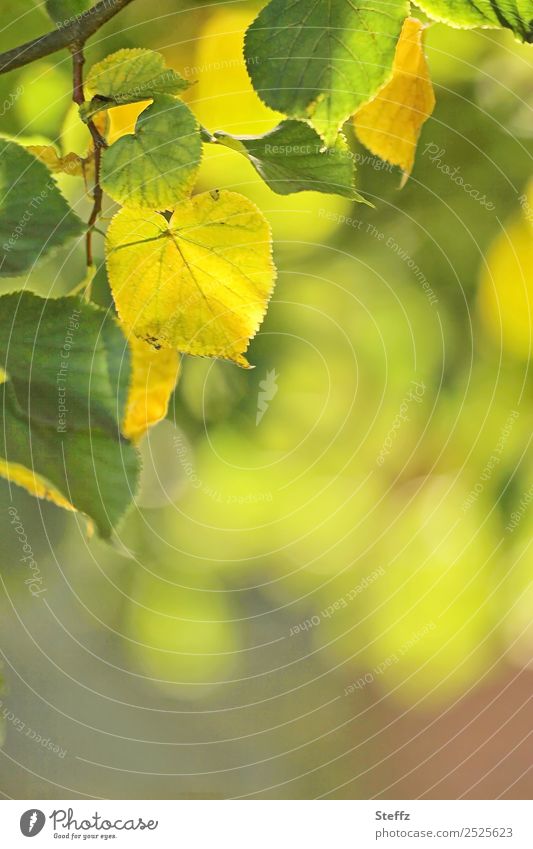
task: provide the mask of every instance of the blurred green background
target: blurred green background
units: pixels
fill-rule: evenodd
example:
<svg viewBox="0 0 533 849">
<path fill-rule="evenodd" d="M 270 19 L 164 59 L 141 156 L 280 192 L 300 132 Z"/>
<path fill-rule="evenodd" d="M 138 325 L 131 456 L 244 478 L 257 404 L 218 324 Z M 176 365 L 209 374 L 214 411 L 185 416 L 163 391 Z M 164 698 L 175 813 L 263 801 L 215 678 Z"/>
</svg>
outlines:
<svg viewBox="0 0 533 849">
<path fill-rule="evenodd" d="M 427 52 L 437 97 L 436 111 L 424 127 L 413 176 L 399 192 L 400 175 L 351 140 L 358 165 L 358 185 L 376 208 L 312 193 L 280 198 L 263 185 L 245 160 L 227 149 L 205 151 L 200 188 L 228 186 L 253 198 L 272 223 L 279 279 L 266 321 L 250 348 L 251 372 L 215 361 L 187 358 L 168 417 L 142 443 L 144 470 L 141 491 L 112 548 L 87 537 L 84 521 L 1 481 L 2 554 L 0 620 L 4 683 L 0 696 L 4 741 L 0 754 L 0 792 L 12 798 L 418 798 L 530 798 L 533 787 L 527 738 L 530 728 L 531 658 L 532 400 L 529 358 L 533 288 L 531 238 L 518 201 L 532 176 L 532 52 L 505 32 L 457 32 L 437 24 L 427 31 Z M 251 90 L 241 58 L 242 36 L 258 5 L 250 2 L 203 4 L 138 0 L 89 42 L 89 64 L 123 46 L 149 46 L 162 51 L 170 65 L 195 82 L 186 98 L 208 129 L 261 134 L 278 122 Z M 64 52 L 0 78 L 1 132 L 52 140 L 67 151 L 87 145 L 71 108 L 70 57 Z M 2 281 L 0 292 L 25 286 L 42 294 L 63 295 L 83 278 L 83 248 L 59 252 L 24 279 Z M 0 49 L 7 49 L 50 28 L 39 2 L 3 0 Z M 6 511 L 15 506 L 43 576 L 43 595 L 30 596 L 19 542 Z M 84 218 L 90 206 L 76 181 L 62 176 L 60 186 Z M 131 124 L 136 111 L 124 106 L 112 117 L 114 133 Z M 473 187 L 470 194 L 452 177 L 458 173 Z M 527 234 L 516 249 L 518 227 Z"/>
</svg>

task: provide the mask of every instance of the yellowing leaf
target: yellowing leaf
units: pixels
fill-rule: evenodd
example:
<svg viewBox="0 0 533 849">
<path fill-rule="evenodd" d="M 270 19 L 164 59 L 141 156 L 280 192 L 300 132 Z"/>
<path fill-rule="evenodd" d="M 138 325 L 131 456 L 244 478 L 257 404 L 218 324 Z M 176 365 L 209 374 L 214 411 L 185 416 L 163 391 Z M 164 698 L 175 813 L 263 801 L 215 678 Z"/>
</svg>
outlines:
<svg viewBox="0 0 533 849">
<path fill-rule="evenodd" d="M 178 378 L 180 363 L 178 351 L 171 349 L 157 350 L 142 340 L 130 334 L 129 341 L 131 356 L 131 378 L 124 423 L 122 429 L 125 436 L 133 441 L 140 439 L 148 428 L 160 421 L 166 416 L 169 400 Z"/>
<path fill-rule="evenodd" d="M 90 102 L 83 104 L 80 111 L 85 120 L 100 110 L 109 108 L 113 106 L 146 100 L 160 94 L 174 95 L 186 89 L 189 84 L 174 70 L 166 66 L 164 58 L 160 53 L 144 48 L 122 49 L 110 55 L 92 67 L 87 77 L 86 89 L 93 96 Z"/>
<path fill-rule="evenodd" d="M 47 166 L 52 173 L 64 173 L 71 176 L 84 176 L 83 160 L 77 153 L 69 153 L 64 156 L 60 156 L 53 145 L 30 145 L 26 148 L 42 162 Z"/>
<path fill-rule="evenodd" d="M 190 354 L 228 359 L 249 368 L 243 354 L 262 321 L 274 286 L 275 274 L 271 253 L 269 225 L 256 207 L 247 198 L 232 192 L 199 195 L 178 205 L 169 222 L 160 213 L 123 208 L 112 220 L 106 239 L 106 250 L 109 281 L 120 318 L 129 329 L 156 348 L 174 348 Z"/>
<path fill-rule="evenodd" d="M 109 118 L 109 130 L 107 138 L 110 145 L 123 136 L 134 133 L 137 120 L 141 114 L 149 104 L 149 101 L 141 101 L 141 102 L 115 107 L 109 110 L 108 114 Z"/>
<path fill-rule="evenodd" d="M 526 194 L 520 198 L 522 209 L 521 213 L 512 218 L 505 228 L 494 240 L 489 248 L 482 268 L 478 299 L 481 319 L 486 329 L 495 342 L 511 355 L 521 359 L 531 358 L 533 345 L 533 179 Z"/>
<path fill-rule="evenodd" d="M 12 483 L 24 488 L 32 495 L 39 498 L 49 500 L 61 507 L 68 510 L 75 511 L 76 508 L 67 500 L 63 497 L 59 491 L 43 477 L 22 465 L 15 463 L 10 463 L 0 457 L 0 475 Z"/>
<path fill-rule="evenodd" d="M 402 168 L 404 175 L 402 186 L 412 171 L 418 139 L 422 126 L 432 113 L 435 105 L 435 98 L 423 47 L 423 25 L 417 19 L 407 18 L 404 23 L 396 51 L 391 79 L 370 102 L 357 111 L 354 120 L 357 137 L 371 152 L 384 160 Z"/>
</svg>

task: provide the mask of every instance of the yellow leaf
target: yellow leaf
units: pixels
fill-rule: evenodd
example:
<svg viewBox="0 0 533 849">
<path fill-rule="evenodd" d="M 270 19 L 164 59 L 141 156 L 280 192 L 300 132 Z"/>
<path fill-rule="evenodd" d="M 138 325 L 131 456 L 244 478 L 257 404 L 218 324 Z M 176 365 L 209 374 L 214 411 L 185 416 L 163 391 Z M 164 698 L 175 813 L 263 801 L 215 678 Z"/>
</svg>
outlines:
<svg viewBox="0 0 533 849">
<path fill-rule="evenodd" d="M 107 138 L 109 145 L 126 135 L 134 134 L 137 121 L 141 113 L 146 109 L 150 102 L 149 99 L 145 101 L 118 106 L 108 110 L 109 122 L 109 132 Z"/>
<path fill-rule="evenodd" d="M 14 463 L 9 463 L 0 457 L 0 475 L 12 483 L 16 484 L 24 488 L 31 494 L 36 497 L 49 500 L 61 507 L 68 510 L 75 511 L 76 508 L 67 500 L 63 497 L 59 491 L 44 478 L 24 466 Z"/>
<path fill-rule="evenodd" d="M 131 379 L 124 422 L 122 430 L 126 438 L 136 441 L 142 437 L 148 428 L 160 421 L 166 416 L 169 401 L 179 375 L 180 363 L 178 351 L 171 349 L 156 350 L 145 342 L 130 334 L 129 341 L 131 356 Z"/>
<path fill-rule="evenodd" d="M 404 175 L 402 186 L 412 171 L 418 139 L 422 126 L 432 113 L 435 105 L 435 98 L 423 47 L 423 24 L 414 18 L 406 18 L 396 49 L 392 78 L 369 103 L 360 108 L 354 117 L 355 130 L 358 138 L 372 153 L 389 162 L 402 168 Z"/>
<path fill-rule="evenodd" d="M 157 348 L 176 348 L 184 353 L 229 359 L 244 367 L 250 367 L 243 355 L 262 321 L 274 286 L 275 270 L 272 259 L 270 228 L 262 214 L 246 197 L 228 191 L 198 195 L 179 204 L 169 221 L 160 213 L 124 208 L 112 220 L 106 239 L 107 269 L 114 300 L 121 320 L 137 336 Z"/>
<path fill-rule="evenodd" d="M 515 215 L 489 246 L 482 269 L 478 298 L 481 320 L 492 339 L 508 353 L 519 359 L 531 358 L 533 343 L 533 179 L 526 193 L 520 197 L 521 213 Z"/>
<path fill-rule="evenodd" d="M 52 173 L 64 173 L 71 176 L 84 176 L 84 160 L 75 153 L 69 153 L 64 156 L 60 156 L 53 145 L 30 145 L 26 148 L 42 162 L 47 166 Z"/>
</svg>

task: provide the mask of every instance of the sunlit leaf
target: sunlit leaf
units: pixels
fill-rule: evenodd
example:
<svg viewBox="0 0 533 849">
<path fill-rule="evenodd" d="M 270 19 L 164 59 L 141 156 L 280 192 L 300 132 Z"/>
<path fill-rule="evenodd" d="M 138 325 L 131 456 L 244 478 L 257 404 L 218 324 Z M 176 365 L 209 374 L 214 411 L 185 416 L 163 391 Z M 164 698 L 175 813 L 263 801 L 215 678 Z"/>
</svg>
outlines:
<svg viewBox="0 0 533 849">
<path fill-rule="evenodd" d="M 243 366 L 249 366 L 243 354 L 262 321 L 274 285 L 275 273 L 271 255 L 269 226 L 262 215 L 248 199 L 235 193 L 224 191 L 219 193 L 199 195 L 177 206 L 169 222 L 159 213 L 123 209 L 115 216 L 109 228 L 106 243 L 108 275 L 116 306 L 123 323 L 138 336 L 156 347 L 176 348 L 185 353 L 229 359 Z"/>
<path fill-rule="evenodd" d="M 119 50 L 92 67 L 86 79 L 86 90 L 91 97 L 90 101 L 82 106 L 81 113 L 85 119 L 102 109 L 107 109 L 111 107 L 150 99 L 157 95 L 165 94 L 174 95 L 187 88 L 189 84 L 174 70 L 166 66 L 164 58 L 160 53 L 148 49 L 136 48 Z"/>
<path fill-rule="evenodd" d="M 161 95 L 147 108 L 142 112 L 137 122 L 135 134 L 121 137 L 103 152 L 101 182 L 104 189 L 114 200 L 129 206 L 163 210 L 171 207 L 190 194 L 197 174 L 201 157 L 201 142 L 199 130 L 196 120 L 189 108 L 181 101 L 169 96 Z"/>
<path fill-rule="evenodd" d="M 434 110 L 435 98 L 423 47 L 423 25 L 417 20 L 409 17 L 404 23 L 396 51 L 393 68 L 393 77 L 379 92 L 373 100 L 359 109 L 354 118 L 356 133 L 359 139 L 370 151 L 384 160 L 402 168 L 405 181 L 411 172 L 414 162 L 416 147 L 422 126 Z"/>
<path fill-rule="evenodd" d="M 122 429 L 125 436 L 130 439 L 136 441 L 142 437 L 148 428 L 165 418 L 168 408 L 169 400 L 175 387 L 179 372 L 180 362 L 178 351 L 171 349 L 163 349 L 157 350 L 147 343 L 131 334 L 129 338 L 131 357 L 131 378 L 125 417 Z"/>
<path fill-rule="evenodd" d="M 37 260 L 46 256 L 54 249 L 67 243 L 70 239 L 83 233 L 85 226 L 68 205 L 49 170 L 25 148 L 9 140 L 0 138 L 0 276 L 14 276 L 30 270 Z"/>
<path fill-rule="evenodd" d="M 0 415 L 0 473 L 37 495 L 82 512 L 92 519 L 102 536 L 108 537 L 135 494 L 138 474 L 138 460 L 135 448 L 120 435 L 120 424 L 124 415 L 129 379 L 129 350 L 125 336 L 107 312 L 77 298 L 43 299 L 29 293 L 15 293 L 0 298 L 0 353 L 2 366 L 9 379 L 2 384 L 2 405 Z"/>
<path fill-rule="evenodd" d="M 237 151 L 245 156 L 271 189 L 282 196 L 306 190 L 340 194 L 351 199 L 363 200 L 354 189 L 355 169 L 353 155 L 341 133 L 331 147 L 326 147 L 320 137 L 310 125 L 303 121 L 289 120 L 283 122 L 276 128 L 262 136 L 233 136 L 224 132 L 215 132 L 217 142 Z"/>
<path fill-rule="evenodd" d="M 531 42 L 533 38 L 533 5 L 531 0 L 474 0 L 418 0 L 415 4 L 435 20 L 442 21 L 452 26 L 469 28 L 471 27 L 510 28 L 521 41 Z"/>
<path fill-rule="evenodd" d="M 310 0 L 297 0 L 289 4 L 284 0 L 271 0 L 247 31 L 245 45 L 247 65 L 254 87 L 268 106 L 292 117 L 309 119 L 329 143 L 333 143 L 341 126 L 363 103 L 367 102 L 390 77 L 395 49 L 403 21 L 409 12 L 408 3 L 403 0 L 389 0 L 386 4 L 380 0 L 331 0 L 327 3 Z"/>
</svg>

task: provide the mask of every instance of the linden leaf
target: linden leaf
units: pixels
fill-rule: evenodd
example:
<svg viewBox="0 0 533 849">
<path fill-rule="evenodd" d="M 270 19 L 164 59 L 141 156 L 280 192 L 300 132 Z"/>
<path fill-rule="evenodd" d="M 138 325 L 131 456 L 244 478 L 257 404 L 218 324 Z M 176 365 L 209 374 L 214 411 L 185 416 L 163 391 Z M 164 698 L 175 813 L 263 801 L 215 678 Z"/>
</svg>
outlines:
<svg viewBox="0 0 533 849">
<path fill-rule="evenodd" d="M 128 340 L 131 354 L 131 369 L 132 373 L 124 421 L 122 429 L 125 436 L 132 441 L 138 441 L 150 427 L 166 417 L 170 398 L 174 390 L 180 369 L 180 360 L 178 352 L 173 349 L 165 349 L 157 350 L 147 343 L 131 334 Z"/>
<path fill-rule="evenodd" d="M 68 205 L 49 170 L 25 148 L 7 139 L 0 139 L 0 188 L 1 206 L 0 227 L 0 276 L 15 276 L 29 271 L 38 260 L 46 256 L 54 249 L 63 245 L 70 239 L 83 233 L 86 227 Z"/>
<path fill-rule="evenodd" d="M 189 195 L 194 184 L 200 163 L 202 146 L 198 124 L 190 109 L 181 101 L 167 95 L 161 95 L 147 108 L 143 111 L 137 120 L 135 134 L 121 137 L 105 150 L 102 157 L 101 183 L 106 192 L 115 200 L 125 205 L 153 209 L 168 209 Z"/>
<path fill-rule="evenodd" d="M 271 189 L 278 194 L 285 195 L 306 190 L 337 194 L 364 202 L 363 198 L 354 189 L 355 169 L 354 158 L 343 136 L 340 133 L 332 147 L 326 147 L 317 132 L 306 122 L 288 119 L 266 134 L 258 136 L 233 136 L 224 132 L 217 132 L 213 135 L 217 142 L 244 155 Z"/>
<path fill-rule="evenodd" d="M 26 149 L 47 166 L 52 173 L 63 173 L 72 176 L 83 177 L 85 174 L 83 158 L 75 153 L 69 153 L 63 156 L 59 155 L 56 148 L 52 145 L 28 145 Z"/>
<path fill-rule="evenodd" d="M 156 347 L 176 348 L 184 353 L 228 359 L 249 368 L 243 354 L 263 319 L 274 284 L 275 271 L 271 255 L 271 238 L 269 225 L 257 208 L 247 198 L 232 192 L 223 192 L 199 195 L 177 206 L 169 222 L 161 214 L 123 209 L 113 219 L 107 233 L 106 248 L 108 275 L 118 313 L 124 324 L 138 336 Z"/>
<path fill-rule="evenodd" d="M 474 0 L 420 0 L 416 0 L 416 5 L 432 18 L 458 28 L 484 27 L 489 28 L 510 28 L 520 41 L 530 42 L 533 40 L 533 5 L 531 0 Z"/>
<path fill-rule="evenodd" d="M 478 299 L 482 322 L 495 343 L 516 358 L 525 360 L 532 357 L 533 316 L 533 179 L 524 195 L 520 196 L 521 212 L 513 217 L 496 237 L 488 249 L 482 269 Z"/>
<path fill-rule="evenodd" d="M 291 117 L 309 119 L 328 143 L 333 143 L 341 126 L 363 103 L 367 102 L 390 77 L 396 44 L 404 20 L 409 12 L 409 4 L 404 0 L 331 0 L 327 3 L 314 0 L 271 0 L 248 29 L 245 41 L 245 54 L 248 71 L 255 89 L 268 106 Z"/>
<path fill-rule="evenodd" d="M 391 164 L 400 166 L 404 173 L 403 185 L 412 171 L 418 139 L 423 125 L 434 109 L 435 99 L 426 59 L 423 50 L 423 25 L 417 20 L 409 17 L 404 23 L 394 59 L 392 79 L 383 87 L 372 101 L 360 108 L 354 117 L 355 129 L 358 138 L 371 152 Z"/>
<path fill-rule="evenodd" d="M 1 384 L 0 429 L 0 474 L 39 497 L 45 497 L 64 507 L 82 512 L 94 522 L 103 537 L 109 537 L 131 501 L 137 486 L 139 460 L 135 449 L 121 434 L 120 427 L 125 411 L 130 372 L 128 344 L 124 335 L 108 312 L 74 297 L 43 299 L 27 291 L 0 297 L 0 357 L 7 379 Z"/>
<path fill-rule="evenodd" d="M 187 89 L 190 84 L 174 70 L 166 66 L 164 58 L 160 53 L 147 49 L 120 49 L 93 66 L 87 76 L 85 87 L 91 97 L 90 101 L 82 105 L 80 112 L 85 121 L 98 111 L 115 106 L 151 99 L 157 95 L 165 94 L 172 95 Z"/>
</svg>

